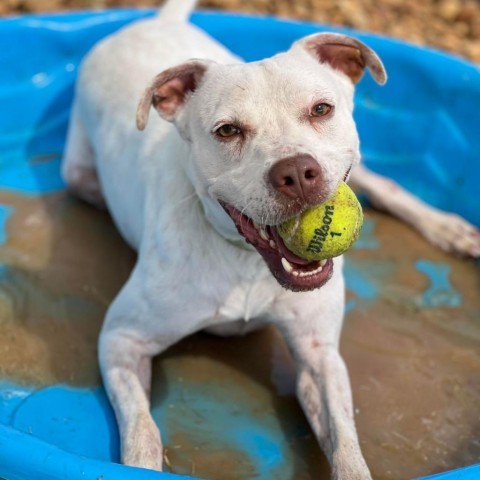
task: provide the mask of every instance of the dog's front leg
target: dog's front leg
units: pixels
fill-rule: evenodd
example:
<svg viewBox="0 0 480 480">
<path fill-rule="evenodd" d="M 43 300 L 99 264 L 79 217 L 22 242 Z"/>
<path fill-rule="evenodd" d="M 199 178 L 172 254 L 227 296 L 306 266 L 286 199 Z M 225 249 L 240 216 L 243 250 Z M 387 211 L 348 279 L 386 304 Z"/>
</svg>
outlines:
<svg viewBox="0 0 480 480">
<path fill-rule="evenodd" d="M 99 348 L 100 362 L 105 389 L 116 415 L 121 441 L 121 460 L 123 464 L 156 470 L 162 470 L 162 445 L 160 433 L 150 414 L 151 353 L 146 347 L 148 342 L 139 337 L 136 332 L 121 329 L 103 330 L 100 339 Z"/>
<path fill-rule="evenodd" d="M 300 300 L 285 307 L 287 314 L 279 326 L 293 355 L 297 370 L 297 396 L 316 436 L 331 465 L 333 480 L 371 480 L 371 475 L 361 452 L 354 422 L 351 389 L 346 367 L 338 349 L 339 336 L 343 317 L 343 306 L 344 300 L 343 281 L 339 272 L 319 291 L 300 295 Z"/>
<path fill-rule="evenodd" d="M 167 309 L 160 293 L 162 289 L 148 271 L 148 265 L 141 268 L 137 265 L 129 280 L 109 308 L 99 339 L 99 360 L 105 388 L 115 413 L 119 429 L 121 445 L 121 459 L 123 464 L 156 470 L 162 470 L 162 445 L 160 433 L 150 414 L 151 364 L 152 357 L 160 353 L 191 332 L 184 329 L 190 326 L 187 320 L 182 322 L 167 313 Z"/>
<path fill-rule="evenodd" d="M 301 339 L 297 338 L 295 342 L 289 342 L 294 350 L 298 365 L 297 396 L 322 447 L 329 460 L 332 470 L 332 479 L 339 480 L 371 480 L 370 474 L 361 452 L 354 422 L 350 385 L 346 368 L 335 344 L 322 343 L 321 336 L 312 332 Z"/>
</svg>

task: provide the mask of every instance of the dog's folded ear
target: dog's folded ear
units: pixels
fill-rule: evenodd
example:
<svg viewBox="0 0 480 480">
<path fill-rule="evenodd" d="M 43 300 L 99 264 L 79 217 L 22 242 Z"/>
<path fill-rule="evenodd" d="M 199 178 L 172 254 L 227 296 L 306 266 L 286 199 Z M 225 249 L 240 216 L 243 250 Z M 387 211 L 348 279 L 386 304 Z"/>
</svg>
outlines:
<svg viewBox="0 0 480 480">
<path fill-rule="evenodd" d="M 382 85 L 386 83 L 387 75 L 384 66 L 382 62 L 375 52 L 363 43 L 356 39 L 342 34 L 330 33 L 321 33 L 308 36 L 294 43 L 294 47 L 300 47 L 304 49 L 322 63 L 328 63 L 333 68 L 340 71 L 349 77 L 353 83 L 357 83 L 361 78 L 364 72 L 365 68 L 368 68 L 376 82 Z"/>
<path fill-rule="evenodd" d="M 204 60 L 195 60 L 188 61 L 188 62 L 166 70 L 155 77 L 152 83 L 145 91 L 138 105 L 136 119 L 137 128 L 142 131 L 147 124 L 150 108 L 153 105 L 161 117 L 168 121 L 173 121 L 177 113 L 186 102 L 190 94 L 196 90 L 202 78 L 209 66 L 212 62 Z"/>
</svg>

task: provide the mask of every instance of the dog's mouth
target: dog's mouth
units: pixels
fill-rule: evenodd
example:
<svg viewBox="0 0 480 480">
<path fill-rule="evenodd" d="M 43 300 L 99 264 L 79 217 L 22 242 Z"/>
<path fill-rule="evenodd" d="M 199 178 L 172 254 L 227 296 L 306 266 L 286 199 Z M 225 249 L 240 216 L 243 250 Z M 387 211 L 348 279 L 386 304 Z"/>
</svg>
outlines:
<svg viewBox="0 0 480 480">
<path fill-rule="evenodd" d="M 233 206 L 226 204 L 221 204 L 232 219 L 238 231 L 260 254 L 267 264 L 272 274 L 283 287 L 293 291 L 307 291 L 321 287 L 329 280 L 333 272 L 333 263 L 332 259 L 317 261 L 309 261 L 297 256 L 286 247 L 275 226 L 271 225 L 260 226 Z"/>
</svg>

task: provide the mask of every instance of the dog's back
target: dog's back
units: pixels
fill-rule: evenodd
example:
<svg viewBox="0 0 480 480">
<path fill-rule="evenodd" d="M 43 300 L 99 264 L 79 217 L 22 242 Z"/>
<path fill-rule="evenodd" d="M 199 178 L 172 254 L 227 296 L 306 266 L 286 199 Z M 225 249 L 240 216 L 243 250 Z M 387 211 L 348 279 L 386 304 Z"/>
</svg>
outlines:
<svg viewBox="0 0 480 480">
<path fill-rule="evenodd" d="M 95 46 L 82 63 L 77 83 L 75 101 L 73 106 L 66 150 L 62 169 L 65 180 L 81 196 L 94 203 L 106 203 L 121 233 L 134 248 L 139 248 L 145 220 L 137 213 L 145 211 L 143 204 L 147 201 L 153 201 L 159 204 L 167 203 L 160 198 L 147 200 L 145 194 L 167 197 L 170 204 L 192 194 L 189 185 L 182 186 L 183 175 L 177 175 L 178 159 L 188 154 L 172 123 L 171 124 L 154 115 L 146 132 L 139 132 L 135 127 L 136 108 L 145 88 L 159 72 L 192 58 L 209 58 L 221 63 L 230 63 L 240 61 L 204 32 L 187 22 L 191 10 L 196 2 L 191 0 L 168 2 L 156 17 L 135 23 L 108 37 Z M 153 158 L 141 152 L 155 151 L 161 143 L 161 148 L 155 156 L 155 164 L 142 164 L 142 159 Z M 120 201 L 126 196 L 130 197 L 127 203 Z M 168 215 L 168 208 L 161 214 Z M 117 205 L 124 205 L 117 211 Z"/>
</svg>

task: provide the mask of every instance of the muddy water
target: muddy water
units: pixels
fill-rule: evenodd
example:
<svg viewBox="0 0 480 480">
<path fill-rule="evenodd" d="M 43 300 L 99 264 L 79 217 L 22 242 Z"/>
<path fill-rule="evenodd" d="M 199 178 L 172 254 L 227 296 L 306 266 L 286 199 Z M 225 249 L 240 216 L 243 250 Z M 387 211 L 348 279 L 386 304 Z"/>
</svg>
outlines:
<svg viewBox="0 0 480 480">
<path fill-rule="evenodd" d="M 401 480 L 480 462 L 480 297 L 480 276 L 477 264 L 451 258 L 429 246 L 408 228 L 379 213 L 366 214 L 372 229 L 371 240 L 381 248 L 371 248 L 371 242 L 349 253 L 346 273 L 358 283 L 348 294 L 349 312 L 346 317 L 341 349 L 349 368 L 353 389 L 357 424 L 363 450 L 376 480 Z M 135 254 L 121 241 L 107 215 L 62 194 L 33 198 L 0 191 L 0 203 L 13 209 L 6 223 L 6 240 L 0 247 L 0 377 L 23 383 L 41 385 L 64 382 L 76 385 L 94 385 L 100 381 L 96 361 L 96 339 L 106 307 L 128 276 Z M 284 460 L 272 478 L 302 480 L 326 478 L 329 469 L 311 434 L 293 394 L 294 367 L 282 341 L 272 328 L 249 336 L 227 340 L 201 334 L 183 341 L 154 362 L 153 413 L 164 428 L 167 465 L 175 472 L 193 474 L 204 478 L 241 480 L 261 477 L 261 467 L 238 444 L 238 438 L 230 435 L 252 420 L 262 435 L 273 431 L 280 439 L 279 454 Z M 436 277 L 428 274 L 432 265 L 452 268 Z M 270 457 L 275 469 L 275 451 Z"/>
<path fill-rule="evenodd" d="M 384 265 L 394 262 L 395 267 L 387 279 L 382 272 L 378 280 L 383 282 L 382 292 L 374 304 L 365 303 L 347 315 L 342 342 L 342 351 L 349 367 L 357 413 L 357 423 L 364 453 L 377 479 L 404 479 L 480 462 L 480 412 L 478 405 L 480 385 L 480 269 L 474 263 L 453 259 L 431 247 L 405 226 L 388 217 L 375 213 L 377 223 L 376 234 L 382 248 L 376 251 L 358 250 L 351 253 L 350 261 L 369 269 L 379 261 Z M 428 296 L 434 281 L 413 265 L 420 259 L 427 259 L 437 265 L 451 265 L 450 286 L 438 287 L 436 302 L 435 295 Z M 457 308 L 458 295 L 462 295 L 462 303 Z"/>
<path fill-rule="evenodd" d="M 103 316 L 112 298 L 129 275 L 135 256 L 119 237 L 107 214 L 82 203 L 62 193 L 34 199 L 0 191 L 0 204 L 11 206 L 12 212 L 6 223 L 6 242 L 0 246 L 0 377 L 14 379 L 22 383 L 47 384 L 66 382 L 83 385 L 99 383 L 96 355 L 96 341 Z"/>
</svg>

